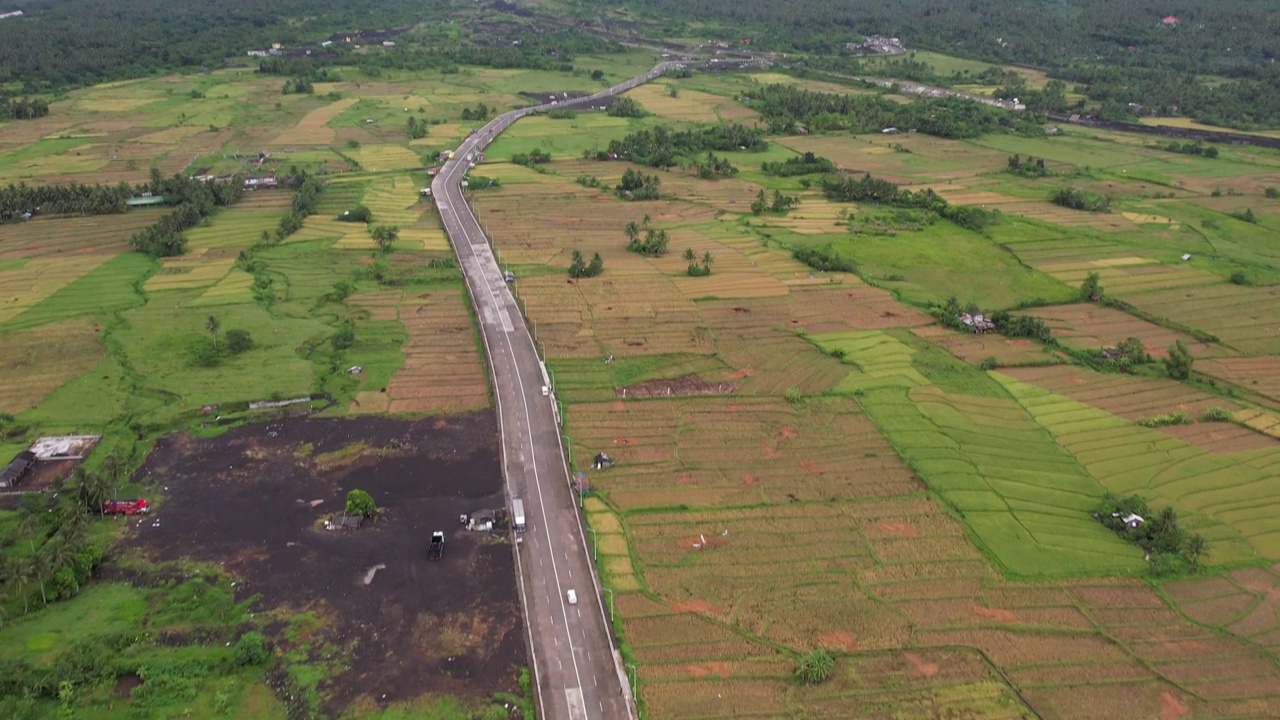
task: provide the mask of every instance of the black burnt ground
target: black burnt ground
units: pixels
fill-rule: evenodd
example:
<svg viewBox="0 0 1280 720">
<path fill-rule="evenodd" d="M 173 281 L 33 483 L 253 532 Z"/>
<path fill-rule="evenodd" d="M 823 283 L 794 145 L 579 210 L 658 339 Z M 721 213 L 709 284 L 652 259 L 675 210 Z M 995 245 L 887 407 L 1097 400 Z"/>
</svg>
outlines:
<svg viewBox="0 0 1280 720">
<path fill-rule="evenodd" d="M 291 420 L 236 428 L 213 440 L 176 435 L 161 441 L 138 474 L 162 491 L 163 501 L 152 517 L 132 521 L 131 544 L 160 560 L 189 559 L 217 564 L 244 581 L 243 595 L 262 594 L 254 610 L 283 620 L 268 628 L 281 648 L 289 649 L 283 619 L 310 610 L 322 618 L 319 641 L 309 640 L 342 668 L 321 686 L 329 713 L 336 713 L 362 695 L 376 703 L 402 701 L 431 692 L 476 697 L 516 690 L 516 678 L 525 656 L 511 547 L 505 540 L 461 529 L 459 514 L 504 504 L 494 416 L 488 412 L 438 419 Z M 322 518 L 341 511 L 347 491 L 365 489 L 386 512 L 378 523 L 350 533 L 321 530 Z M 427 562 L 427 547 L 433 530 L 444 530 L 447 539 L 443 560 Z"/>
</svg>

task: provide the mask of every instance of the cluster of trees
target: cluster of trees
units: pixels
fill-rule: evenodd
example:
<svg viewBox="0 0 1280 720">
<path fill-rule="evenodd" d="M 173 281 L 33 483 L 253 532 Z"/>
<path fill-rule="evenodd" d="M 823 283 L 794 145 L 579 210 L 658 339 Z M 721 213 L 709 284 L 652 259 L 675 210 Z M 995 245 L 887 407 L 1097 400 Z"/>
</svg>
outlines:
<svg viewBox="0 0 1280 720">
<path fill-rule="evenodd" d="M 632 220 L 623 229 L 628 241 L 627 250 L 648 257 L 661 257 L 667 253 L 669 243 L 668 232 L 664 229 L 655 229 L 650 226 L 651 218 L 646 214 L 640 224 Z M 641 234 L 643 230 L 643 238 Z"/>
<path fill-rule="evenodd" d="M 824 157 L 818 156 L 811 152 L 807 152 L 802 155 L 788 158 L 780 162 L 763 162 L 761 168 L 765 174 L 781 177 L 786 177 L 833 172 L 836 168 L 832 161 Z"/>
<path fill-rule="evenodd" d="M 732 177 L 738 175 L 738 169 L 731 164 L 728 159 L 719 157 L 709 150 L 702 159 L 694 162 L 691 166 L 698 178 L 706 180 Z"/>
<path fill-rule="evenodd" d="M 160 218 L 152 225 L 133 234 L 130 241 L 134 248 L 155 258 L 179 255 L 186 251 L 185 230 L 195 226 L 219 207 L 232 205 L 242 197 L 244 190 L 242 176 L 236 175 L 228 182 L 201 182 L 178 174 L 164 179 L 158 169 L 152 168 L 150 191 L 155 195 L 162 196 L 167 204 L 176 206 L 173 210 Z"/>
<path fill-rule="evenodd" d="M 94 215 L 123 213 L 127 209 L 126 201 L 138 192 L 125 182 L 115 185 L 88 185 L 76 183 L 61 185 L 47 185 L 31 186 L 21 183 L 0 188 L 0 222 L 9 222 L 23 219 L 25 214 L 65 214 Z"/>
<path fill-rule="evenodd" d="M 467 121 L 484 121 L 489 119 L 494 110 L 482 102 L 477 104 L 474 108 L 466 107 L 462 110 L 461 119 Z"/>
<path fill-rule="evenodd" d="M 833 245 L 829 243 L 822 246 L 793 248 L 792 253 L 793 258 L 816 270 L 827 272 L 840 272 L 855 273 L 857 268 L 853 260 L 845 256 L 835 249 Z"/>
<path fill-rule="evenodd" d="M 1155 146 L 1162 150 L 1175 153 L 1193 155 L 1213 159 L 1219 157 L 1219 152 L 1216 147 L 1207 145 L 1201 142 L 1183 142 L 1171 141 L 1167 143 Z"/>
<path fill-rule="evenodd" d="M 681 158 L 692 158 L 708 151 L 718 151 L 722 152 L 739 150 L 762 151 L 768 148 L 767 142 L 763 140 L 763 131 L 734 123 L 698 127 L 685 130 L 676 131 L 664 125 L 638 131 L 618 140 L 611 141 L 608 150 L 584 153 L 585 157 L 606 160 L 615 158 L 659 168 L 669 168 L 679 164 Z"/>
<path fill-rule="evenodd" d="M 797 197 L 784 195 L 775 189 L 770 198 L 762 187 L 749 207 L 754 215 L 758 216 L 766 212 L 785 214 L 800 201 Z"/>
<path fill-rule="evenodd" d="M 399 236 L 399 227 L 395 225 L 374 225 L 369 228 L 369 232 L 375 243 L 382 252 L 386 253 L 392 250 L 395 242 Z"/>
<path fill-rule="evenodd" d="M 545 152 L 540 148 L 535 148 L 525 153 L 517 153 L 512 156 L 512 163 L 532 168 L 536 165 L 543 164 L 551 162 L 552 158 L 550 152 Z"/>
<path fill-rule="evenodd" d="M 12 119 L 16 120 L 33 119 L 46 116 L 49 111 L 49 106 L 46 100 L 39 98 L 10 98 L 0 97 L 0 119 Z"/>
<path fill-rule="evenodd" d="M 1042 135 L 1043 131 L 1033 115 L 1025 113 L 1014 113 L 995 107 L 956 98 L 919 98 L 906 105 L 875 95 L 842 94 L 808 90 L 796 85 L 771 84 L 751 90 L 741 101 L 759 111 L 765 118 L 772 133 L 795 134 L 801 126 L 817 130 L 843 130 L 856 133 L 878 132 L 889 127 L 909 129 L 945 138 L 971 138 L 995 131 L 1014 131 L 1030 135 Z"/>
<path fill-rule="evenodd" d="M 275 241 L 280 242 L 300 229 L 303 223 L 307 217 L 315 213 L 319 195 L 323 189 L 323 184 L 319 178 L 304 171 L 295 169 L 295 172 L 286 179 L 286 183 L 292 185 L 296 188 L 291 201 L 291 213 L 280 220 L 275 235 Z"/>
<path fill-rule="evenodd" d="M 899 207 L 924 209 L 952 221 L 962 227 L 979 233 L 997 220 L 997 214 L 977 207 L 952 205 L 931 189 L 920 191 L 903 190 L 894 183 L 865 174 L 860 178 L 845 174 L 831 174 L 823 177 L 821 184 L 824 192 L 829 199 L 848 202 L 871 202 Z"/>
<path fill-rule="evenodd" d="M 1047 344 L 1052 344 L 1053 340 L 1051 330 L 1042 319 L 1028 315 L 1014 315 L 1004 310 L 993 313 L 990 319 L 996 326 L 998 332 L 1010 338 L 1025 338 L 1034 339 Z"/>
<path fill-rule="evenodd" d="M 580 251 L 576 249 L 572 251 L 570 267 L 568 269 L 569 276 L 573 278 L 586 278 L 598 276 L 603 272 L 603 259 L 599 253 L 593 253 L 591 260 L 587 262 Z"/>
<path fill-rule="evenodd" d="M 223 335 L 221 320 L 215 315 L 209 315 L 205 322 L 205 329 L 210 333 L 210 342 L 195 345 L 192 357 L 192 364 L 201 367 L 214 367 L 227 357 L 239 355 L 253 348 L 254 343 L 249 332 L 241 329 L 229 329 Z"/>
<path fill-rule="evenodd" d="M 637 101 L 632 98 L 624 96 L 614 96 L 607 102 L 605 110 L 607 115 L 617 117 L 637 118 L 642 117 L 646 114 L 643 108 Z"/>
<path fill-rule="evenodd" d="M 1150 564 L 1150 573 L 1159 576 L 1186 571 L 1197 572 L 1202 558 L 1209 553 L 1209 544 L 1202 536 L 1181 528 L 1176 510 L 1167 506 L 1155 513 L 1141 496 L 1135 495 L 1123 497 L 1108 491 L 1093 514 L 1102 524 L 1143 549 Z"/>
<path fill-rule="evenodd" d="M 475 191 L 501 187 L 500 179 L 483 176 L 469 176 L 464 182 L 469 190 Z"/>
<path fill-rule="evenodd" d="M 620 181 L 615 187 L 615 193 L 618 197 L 629 200 L 652 200 L 660 198 L 660 178 L 655 175 L 644 174 L 632 168 L 628 168 L 624 173 Z"/>
<path fill-rule="evenodd" d="M 688 264 L 687 269 L 687 274 L 692 277 L 698 277 L 709 276 L 711 273 L 711 266 L 714 258 L 710 251 L 705 251 L 700 259 L 692 248 L 687 248 L 684 252 L 682 256 Z"/>
<path fill-rule="evenodd" d="M 410 116 L 407 120 L 406 128 L 408 137 L 411 140 L 420 139 L 426 137 L 428 133 L 429 122 L 424 118 Z"/>
<path fill-rule="evenodd" d="M 372 212 L 367 206 L 360 204 L 349 210 L 345 211 L 336 217 L 336 221 L 351 222 L 368 223 L 373 220 L 373 216 Z"/>
<path fill-rule="evenodd" d="M 22 496 L 18 511 L 16 545 L 6 553 L 0 553 L 0 597 L 21 600 L 24 614 L 30 611 L 32 602 L 37 596 L 42 604 L 74 596 L 98 566 L 103 556 L 103 548 L 89 539 L 89 527 L 93 514 L 102 514 L 102 503 L 112 497 L 123 475 L 124 467 L 120 457 L 113 455 L 107 458 L 99 471 L 87 471 L 81 466 L 68 479 L 56 479 L 53 493 L 29 493 Z"/>
<path fill-rule="evenodd" d="M 1110 199 L 1106 196 L 1072 187 L 1063 187 L 1051 195 L 1050 199 L 1053 203 L 1070 209 L 1097 212 L 1110 212 Z"/>
<path fill-rule="evenodd" d="M 1006 172 L 1026 178 L 1042 178 L 1055 174 L 1046 168 L 1044 159 L 1028 156 L 1025 160 L 1018 153 L 1008 157 Z"/>
<path fill-rule="evenodd" d="M 1163 360 L 1163 365 L 1166 375 L 1171 379 L 1182 381 L 1190 379 L 1195 360 L 1184 341 L 1178 340 L 1169 348 L 1166 356 Z"/>
<path fill-rule="evenodd" d="M 285 82 L 282 88 L 282 93 L 287 95 L 290 94 L 314 94 L 314 88 L 313 83 L 305 77 L 297 76 L 289 79 Z"/>
</svg>

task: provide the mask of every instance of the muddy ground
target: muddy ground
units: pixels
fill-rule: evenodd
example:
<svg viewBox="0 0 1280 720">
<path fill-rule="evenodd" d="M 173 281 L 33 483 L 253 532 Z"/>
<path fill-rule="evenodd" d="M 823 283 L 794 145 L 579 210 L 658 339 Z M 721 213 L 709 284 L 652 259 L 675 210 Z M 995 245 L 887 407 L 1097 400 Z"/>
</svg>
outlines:
<svg viewBox="0 0 1280 720">
<path fill-rule="evenodd" d="M 137 474 L 160 491 L 162 502 L 151 517 L 132 521 L 129 544 L 160 560 L 189 559 L 212 563 L 244 581 L 241 595 L 262 594 L 252 609 L 276 620 L 268 628 L 280 650 L 292 649 L 284 631 L 289 617 L 310 610 L 326 620 L 308 645 L 343 667 L 321 685 L 329 714 L 335 715 L 361 695 L 378 704 L 407 700 L 430 692 L 483 698 L 499 691 L 518 692 L 516 677 L 526 661 L 511 547 L 505 538 L 464 531 L 458 521 L 460 513 L 504 505 L 494 415 L 487 413 L 413 421 L 385 418 L 346 420 L 292 420 L 236 428 L 213 440 L 177 435 L 162 440 Z M 323 520 L 342 509 L 347 491 L 354 488 L 366 489 L 386 512 L 377 524 L 352 532 L 323 531 Z M 431 531 L 446 531 L 445 557 L 433 563 L 425 559 Z"/>
</svg>

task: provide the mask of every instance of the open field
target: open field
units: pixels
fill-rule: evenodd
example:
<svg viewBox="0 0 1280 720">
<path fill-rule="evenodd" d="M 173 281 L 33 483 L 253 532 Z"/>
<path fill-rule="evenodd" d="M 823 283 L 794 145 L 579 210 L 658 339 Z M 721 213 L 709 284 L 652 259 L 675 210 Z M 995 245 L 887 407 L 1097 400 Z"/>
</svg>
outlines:
<svg viewBox="0 0 1280 720">
<path fill-rule="evenodd" d="M 1276 439 L 1237 424 L 1216 422 L 1148 429 L 1136 420 L 1181 409 L 1196 418 L 1212 406 L 1259 425 L 1271 418 L 1246 400 L 1230 400 L 1171 381 L 1098 374 L 1066 365 L 1070 357 L 1031 341 L 958 333 L 935 326 L 918 305 L 953 297 L 995 310 L 1033 301 L 1063 342 L 1085 350 L 1140 336 L 1154 354 L 1191 335 L 1175 323 L 1223 335 L 1215 328 L 1148 309 L 1147 296 L 1234 288 L 1217 256 L 1183 264 L 1175 254 L 1189 221 L 1141 198 L 1158 186 L 1120 179 L 1122 162 L 1160 164 L 1161 152 L 1080 137 L 1056 150 L 1052 140 L 956 142 L 916 135 L 893 138 L 912 152 L 895 152 L 887 142 L 830 135 L 778 139 L 791 151 L 813 150 L 852 170 L 929 186 L 955 202 L 1001 208 L 1006 217 L 986 234 L 969 234 L 940 221 L 881 235 L 848 233 L 847 221 L 871 223 L 880 209 L 832 204 L 790 179 L 762 178 L 756 156 L 730 153 L 741 177 L 705 182 L 678 171 L 662 173 L 663 201 L 630 204 L 572 182 L 581 174 L 616 183 L 619 164 L 556 159 L 542 174 L 500 163 L 484 166 L 504 187 L 474 196 L 503 264 L 518 271 L 516 289 L 551 368 L 565 414 L 572 460 L 595 496 L 586 503 L 604 583 L 614 591 L 625 650 L 636 661 L 646 713 L 659 717 L 749 716 L 846 717 L 850 707 L 883 708 L 886 715 L 933 702 L 921 716 L 982 716 L 1105 717 L 1117 703 L 1141 706 L 1139 714 L 1175 718 L 1257 713 L 1280 705 L 1271 648 L 1218 637 L 1141 581 L 1088 579 L 1145 572 L 1142 554 L 1089 517 L 1104 491 L 1135 492 L 1178 508 L 1187 527 L 1211 540 L 1210 567 L 1274 560 L 1276 525 L 1259 475 L 1275 467 Z M 1046 202 L 1049 187 L 996 176 L 1009 153 L 1042 154 L 1067 164 L 1092 154 L 1109 168 L 1124 210 L 1104 216 L 1068 211 Z M 836 675 L 813 693 L 791 685 L 789 657 L 822 645 L 837 653 Z M 858 262 L 860 276 L 809 272 L 789 259 L 786 249 L 829 242 Z M 649 259 L 625 252 L 621 226 L 645 215 L 671 235 L 671 255 Z M 1072 304 L 1086 273 L 1097 270 L 1107 291 L 1157 315 L 1157 322 L 1095 305 Z M 1191 342 L 1200 369 L 1221 376 L 1256 349 L 1224 338 L 1222 343 Z M 707 102 L 696 117 L 680 80 L 676 99 L 654 87 L 637 94 L 651 112 L 677 121 L 710 120 Z M 801 196 L 788 218 L 751 217 L 744 206 L 762 185 Z M 572 249 L 601 254 L 606 268 L 600 278 L 570 280 L 563 275 Z M 521 132 L 518 148 L 552 147 L 564 122 L 538 119 Z M 685 247 L 716 257 L 710 278 L 683 277 Z M 1269 377 L 1258 363 L 1239 366 L 1235 378 Z M 1195 665 L 1213 657 L 1234 659 L 1208 675 Z M 588 467 L 599 451 L 617 463 L 603 472 Z M 731 81 L 695 80 L 688 84 L 708 93 Z M 1230 498 L 1261 497 L 1253 514 Z M 989 358 L 1008 370 L 990 374 L 976 367 Z"/>
<path fill-rule="evenodd" d="M 1280 152 L 1224 146 L 1217 160 L 1163 152 L 1141 137 L 1068 128 L 1052 138 L 996 134 L 970 140 L 833 133 L 771 138 L 766 152 L 721 152 L 740 173 L 703 181 L 685 167 L 659 172 L 661 200 L 624 203 L 611 190 L 631 164 L 580 159 L 639 128 L 761 119 L 736 99 L 762 81 L 857 93 L 866 91 L 779 74 L 698 73 L 632 91 L 649 116 L 621 119 L 598 112 L 525 118 L 503 134 L 474 173 L 502 183 L 471 195 L 552 372 L 574 470 L 585 472 L 587 516 L 627 662 L 634 664 L 646 717 L 1158 717 L 1171 719 L 1280 716 L 1278 608 L 1280 417 L 1277 212 L 1261 188 L 1280 184 Z M 292 207 L 288 189 L 255 192 L 187 232 L 187 253 L 158 261 L 131 251 L 128 238 L 164 211 L 34 220 L 0 226 L 0 412 L 14 453 L 39 432 L 104 432 L 106 447 L 141 448 L 174 427 L 128 493 L 162 489 L 157 523 L 128 523 L 126 548 L 156 560 L 213 564 L 263 597 L 248 620 L 272 638 L 288 678 L 330 714 L 373 715 L 388 692 L 387 717 L 435 717 L 409 703 L 424 692 L 484 702 L 496 690 L 514 691 L 523 656 L 505 546 L 460 533 L 443 568 L 419 567 L 417 538 L 434 522 L 501 501 L 488 451 L 491 421 L 458 413 L 488 407 L 487 373 L 457 269 L 426 267 L 452 250 L 420 191 L 433 158 L 480 123 L 460 120 L 463 107 L 527 104 L 519 92 L 593 91 L 651 59 L 634 53 L 576 60 L 607 75 L 461 67 L 455 72 L 347 69 L 312 95 L 280 95 L 281 78 L 235 70 L 147 79 L 72 91 L 46 119 L 6 125 L 0 144 L 0 182 L 145 182 L 150 170 L 233 173 L 270 151 L 265 169 L 322 171 L 326 183 L 314 214 L 282 242 L 266 242 Z M 1190 344 L 1200 385 L 1084 370 L 1058 347 L 940 328 L 928 311 L 952 298 L 987 312 L 1007 309 L 1043 318 L 1067 347 L 1092 350 L 1138 336 L 1154 355 L 1180 339 Z M 164 589 L 110 582 L 0 630 L 0 660 L 19 651 L 46 662 L 89 629 L 165 632 L 138 609 L 169 601 Z M 1002 213 L 980 233 L 923 212 L 827 200 L 811 179 L 766 177 L 759 166 L 811 150 L 841 167 Z M 1202 574 L 1147 582 L 1143 553 L 1090 517 L 1105 492 L 1139 493 L 1211 543 Z M 238 718 L 277 718 L 285 712 L 256 671 L 198 684 L 192 709 L 209 714 L 220 689 Z M 331 536 L 311 529 L 357 483 L 389 508 L 372 535 Z M 359 420 L 221 428 L 257 417 L 246 403 L 306 397 L 297 410 Z M 794 682 L 795 655 L 822 647 L 836 656 L 833 678 L 812 688 Z M 671 238 L 664 258 L 627 252 L 623 226 L 645 221 Z M 857 273 L 818 272 L 792 258 L 792 249 L 829 245 L 855 263 Z M 391 253 L 379 251 L 366 225 L 335 220 L 360 204 L 401 233 Z M 1109 196 L 1111 213 L 1069 211 L 1048 201 L 1064 185 Z M 1140 315 L 1076 300 L 1090 272 Z M 1045 159 L 1054 176 L 1034 180 L 1003 172 L 1011 154 Z M 800 199 L 786 216 L 749 213 L 760 189 Z M 605 260 L 600 278 L 567 278 L 572 250 Z M 85 717 L 107 717 L 113 687 L 93 687 Z M 555 157 L 536 171 L 507 161 L 536 147 Z M 689 276 L 684 251 L 713 256 L 709 277 Z M 1151 429 L 1138 422 L 1176 410 L 1196 422 Z M 407 116 L 431 120 L 426 138 L 406 139 Z M 239 354 L 222 353 L 233 329 L 252 337 Z M 940 71 L 982 68 L 924 53 Z M 476 601 L 450 593 L 402 591 L 403 587 L 456 586 Z M 383 413 L 438 416 L 413 423 L 366 417 Z M 597 472 L 588 461 L 601 451 L 618 464 Z M 199 656 L 227 655 L 221 634 Z M 1203 420 L 1216 407 L 1232 422 Z M 17 521 L 0 510 L 0 533 Z M 226 500 L 248 492 L 254 507 Z"/>
</svg>

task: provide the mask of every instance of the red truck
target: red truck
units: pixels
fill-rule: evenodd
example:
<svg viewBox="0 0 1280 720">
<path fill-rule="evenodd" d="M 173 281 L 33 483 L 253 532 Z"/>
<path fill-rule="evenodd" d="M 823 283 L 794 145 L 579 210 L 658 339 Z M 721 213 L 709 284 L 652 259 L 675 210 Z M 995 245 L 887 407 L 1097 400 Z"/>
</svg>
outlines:
<svg viewBox="0 0 1280 720">
<path fill-rule="evenodd" d="M 145 499 L 129 500 L 112 499 L 104 502 L 102 508 L 104 514 L 113 514 L 130 515 L 145 514 L 150 512 L 150 507 Z"/>
</svg>

